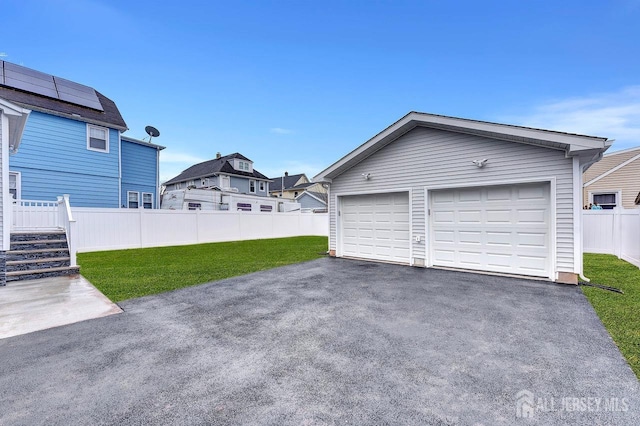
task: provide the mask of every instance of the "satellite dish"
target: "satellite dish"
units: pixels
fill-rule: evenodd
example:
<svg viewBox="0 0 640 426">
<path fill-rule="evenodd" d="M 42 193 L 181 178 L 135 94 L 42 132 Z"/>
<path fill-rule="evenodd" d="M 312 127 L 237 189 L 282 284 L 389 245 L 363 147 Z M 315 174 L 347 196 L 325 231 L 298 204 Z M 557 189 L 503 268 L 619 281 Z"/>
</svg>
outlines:
<svg viewBox="0 0 640 426">
<path fill-rule="evenodd" d="M 149 125 L 145 127 L 145 129 L 146 133 L 150 136 L 149 141 L 150 144 L 152 138 L 154 137 L 158 137 L 160 134 L 159 130 L 152 126 Z"/>
</svg>

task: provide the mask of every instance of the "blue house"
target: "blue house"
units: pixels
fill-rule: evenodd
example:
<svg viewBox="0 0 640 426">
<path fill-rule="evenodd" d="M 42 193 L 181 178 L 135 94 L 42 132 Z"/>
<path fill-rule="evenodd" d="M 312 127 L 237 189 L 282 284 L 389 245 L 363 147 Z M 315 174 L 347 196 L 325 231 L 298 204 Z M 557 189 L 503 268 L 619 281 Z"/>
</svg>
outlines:
<svg viewBox="0 0 640 426">
<path fill-rule="evenodd" d="M 26 123 L 19 148 L 9 161 L 9 179 L 10 191 L 14 198 L 32 200 L 55 200 L 58 195 L 69 194 L 71 205 L 79 207 L 104 207 L 159 208 L 159 194 L 159 153 L 164 147 L 124 136 L 127 126 L 114 102 L 90 87 L 0 60 L 0 98 L 32 111 Z"/>
</svg>

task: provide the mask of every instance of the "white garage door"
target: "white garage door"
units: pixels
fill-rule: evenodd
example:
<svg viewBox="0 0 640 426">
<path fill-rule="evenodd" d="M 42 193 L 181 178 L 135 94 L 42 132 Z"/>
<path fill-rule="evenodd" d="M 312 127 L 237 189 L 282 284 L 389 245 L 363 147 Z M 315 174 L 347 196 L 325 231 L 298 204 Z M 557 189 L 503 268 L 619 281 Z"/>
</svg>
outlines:
<svg viewBox="0 0 640 426">
<path fill-rule="evenodd" d="M 509 185 L 434 191 L 429 193 L 431 206 L 430 229 L 431 258 L 433 266 L 441 266 L 545 277 L 550 276 L 550 186 L 547 182 L 533 184 Z"/>
<path fill-rule="evenodd" d="M 341 223 L 341 255 L 345 256 L 404 263 L 409 263 L 410 232 L 409 219 L 409 199 L 408 192 L 402 193 L 376 194 L 341 197 L 340 219 Z"/>
</svg>

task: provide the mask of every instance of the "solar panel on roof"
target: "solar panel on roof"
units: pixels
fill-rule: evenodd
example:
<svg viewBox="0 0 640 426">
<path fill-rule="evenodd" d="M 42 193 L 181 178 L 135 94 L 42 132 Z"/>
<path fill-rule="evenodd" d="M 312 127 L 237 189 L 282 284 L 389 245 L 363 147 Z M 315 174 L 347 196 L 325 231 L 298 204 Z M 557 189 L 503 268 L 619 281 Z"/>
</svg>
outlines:
<svg viewBox="0 0 640 426">
<path fill-rule="evenodd" d="M 0 84 L 17 89 L 41 95 L 101 111 L 105 111 L 100 102 L 94 89 L 90 87 L 24 67 L 6 62 L 0 60 Z"/>
<path fill-rule="evenodd" d="M 57 77 L 53 77 L 57 88 L 59 99 L 62 100 L 80 105 L 103 111 L 102 106 L 96 94 L 95 90 L 89 87 Z"/>
<path fill-rule="evenodd" d="M 4 71 L 4 84 L 11 87 L 54 98 L 58 98 L 58 96 L 54 81 L 52 76 L 33 70 L 13 64 L 5 62 Z"/>
</svg>

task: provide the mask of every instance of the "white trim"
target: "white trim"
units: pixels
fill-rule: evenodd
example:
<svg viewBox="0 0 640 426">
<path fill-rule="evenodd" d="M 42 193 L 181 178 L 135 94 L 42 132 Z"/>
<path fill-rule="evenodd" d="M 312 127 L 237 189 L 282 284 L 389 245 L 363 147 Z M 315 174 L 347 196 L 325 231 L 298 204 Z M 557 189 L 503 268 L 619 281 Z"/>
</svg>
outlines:
<svg viewBox="0 0 640 426">
<path fill-rule="evenodd" d="M 640 150 L 640 146 L 637 147 L 629 148 L 612 152 L 608 152 L 603 155 L 606 157 L 608 157 L 620 154 L 631 152 L 638 150 Z"/>
<path fill-rule="evenodd" d="M 296 201 L 300 198 L 305 195 L 309 196 L 322 203 L 326 205 L 327 205 L 327 202 L 315 196 L 310 192 L 306 190 L 303 191 L 303 192 L 293 199 L 297 200 Z"/>
<path fill-rule="evenodd" d="M 122 140 L 121 133 L 122 132 L 118 131 L 118 173 L 119 171 L 118 182 L 119 187 L 118 196 L 118 208 L 122 208 Z"/>
<path fill-rule="evenodd" d="M 433 267 L 432 241 L 430 205 L 430 191 L 476 187 L 480 187 L 512 185 L 531 183 L 549 183 L 550 189 L 550 201 L 549 212 L 550 220 L 549 229 L 550 235 L 549 246 L 550 265 L 548 278 L 553 281 L 557 279 L 557 244 L 556 181 L 556 177 L 540 177 L 536 178 L 529 178 L 514 180 L 464 183 L 449 185 L 443 185 L 425 186 L 425 230 L 427 234 L 425 237 L 425 267 Z"/>
<path fill-rule="evenodd" d="M 16 200 L 18 200 L 22 199 L 21 192 L 21 172 L 13 171 L 9 170 L 9 177 L 8 184 L 10 181 L 10 175 L 13 175 L 12 174 L 16 175 Z M 7 185 L 7 189 L 11 189 L 8 187 Z"/>
<path fill-rule="evenodd" d="M 1 171 L 1 186 L 2 208 L 0 212 L 2 215 L 2 251 L 8 251 L 10 248 L 10 237 L 12 221 L 13 205 L 10 194 L 8 190 L 9 162 L 9 118 L 1 108 L 0 111 L 0 155 L 2 167 Z"/>
<path fill-rule="evenodd" d="M 141 204 L 142 208 L 146 208 L 144 206 L 145 203 L 144 198 L 145 195 L 150 195 L 151 201 L 151 209 L 155 208 L 154 207 L 154 194 L 150 192 L 142 192 L 142 202 Z"/>
<path fill-rule="evenodd" d="M 584 184 L 584 188 L 604 178 L 625 166 L 640 158 L 640 154 L 637 154 L 637 155 L 631 158 L 612 168 L 600 175 Z"/>
<path fill-rule="evenodd" d="M 600 189 L 598 190 L 588 191 L 588 198 L 589 204 L 593 204 L 593 195 L 613 194 L 612 193 L 616 195 L 616 208 L 623 208 L 622 201 L 622 189 Z"/>
<path fill-rule="evenodd" d="M 160 200 L 161 187 L 159 177 L 160 177 L 159 168 L 160 154 L 160 150 L 156 150 L 156 182 L 155 186 L 156 198 L 156 205 L 157 209 L 161 205 Z"/>
<path fill-rule="evenodd" d="M 412 213 L 413 207 L 412 188 L 395 188 L 397 189 L 377 190 L 369 192 L 342 192 L 334 194 L 336 210 L 335 209 L 336 221 L 336 257 L 342 257 L 343 250 L 342 246 L 343 242 L 340 237 L 342 234 L 342 226 L 343 226 L 341 217 L 342 205 L 342 198 L 350 196 L 361 196 L 394 193 L 407 193 L 409 197 L 409 232 L 410 236 L 409 247 L 409 260 L 408 265 L 413 266 L 413 232 Z M 398 262 L 396 263 L 407 264 L 403 262 Z"/>
<path fill-rule="evenodd" d="M 141 208 L 140 197 L 140 193 L 137 191 L 127 191 L 127 199 L 126 208 L 131 208 L 133 207 L 129 207 L 129 194 L 133 193 L 136 194 L 138 207 L 136 208 Z"/>
<path fill-rule="evenodd" d="M 583 242 L 582 238 L 583 232 L 582 209 L 582 173 L 579 158 L 575 157 L 573 159 L 573 226 L 574 242 L 574 272 L 580 276 L 583 275 Z"/>
<path fill-rule="evenodd" d="M 110 133 L 109 128 L 87 123 L 86 126 L 86 136 L 87 150 L 108 154 L 109 152 Z M 105 131 L 106 140 L 105 141 L 105 149 L 94 148 L 90 146 L 90 131 L 92 127 L 96 129 Z"/>
<path fill-rule="evenodd" d="M 603 152 L 611 145 L 611 141 L 602 138 L 571 134 L 547 130 L 522 127 L 443 116 L 415 112 L 411 112 L 361 145 L 315 176 L 312 181 L 316 182 L 325 180 L 343 172 L 339 169 L 351 167 L 418 126 L 440 129 L 461 133 L 474 134 L 495 139 L 507 140 L 519 143 L 527 143 L 536 144 L 548 148 L 563 149 L 569 154 L 574 154 L 584 151 L 594 150 Z"/>
</svg>

